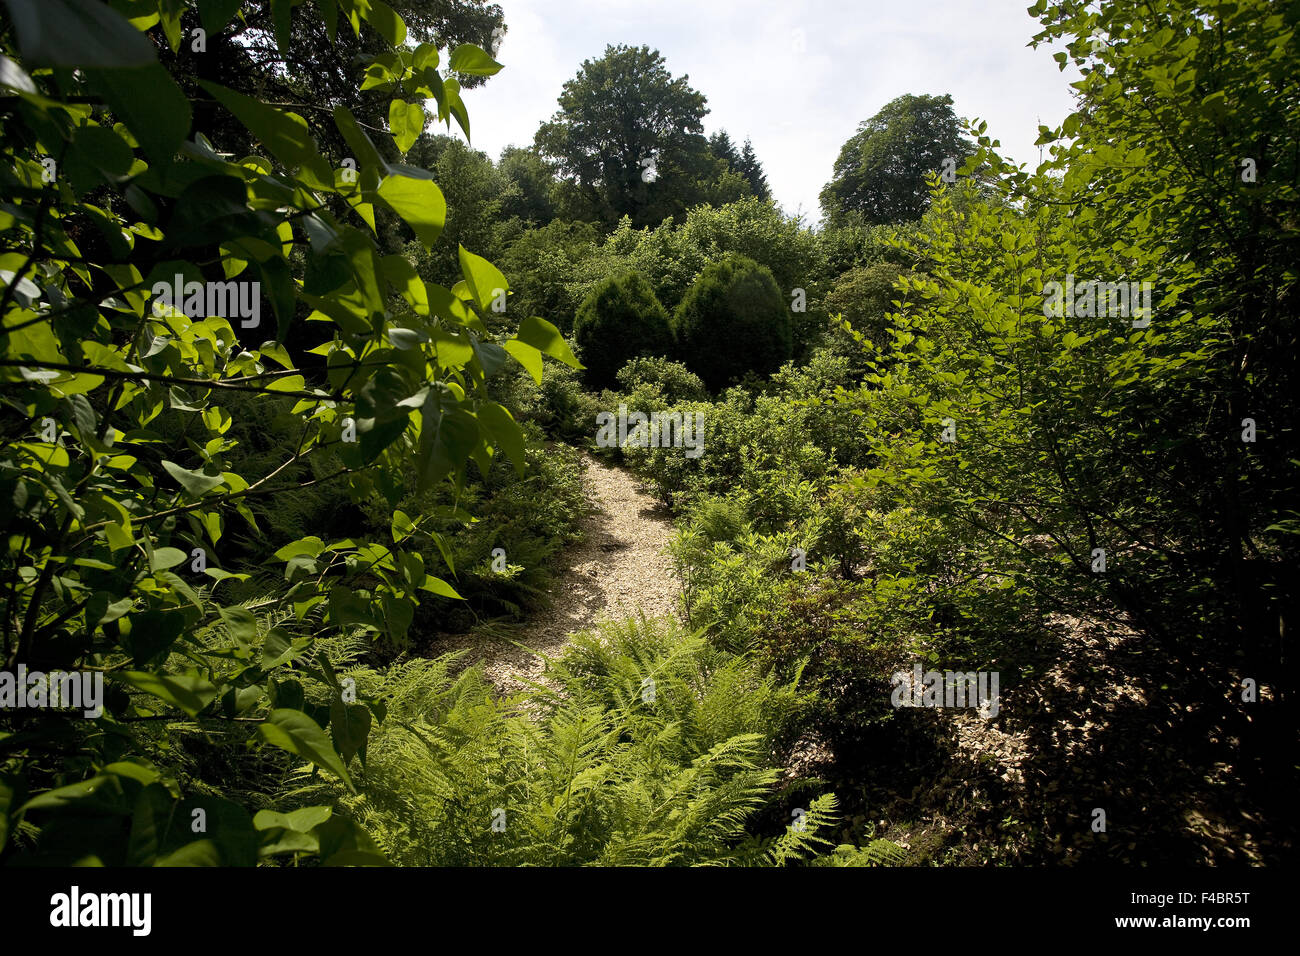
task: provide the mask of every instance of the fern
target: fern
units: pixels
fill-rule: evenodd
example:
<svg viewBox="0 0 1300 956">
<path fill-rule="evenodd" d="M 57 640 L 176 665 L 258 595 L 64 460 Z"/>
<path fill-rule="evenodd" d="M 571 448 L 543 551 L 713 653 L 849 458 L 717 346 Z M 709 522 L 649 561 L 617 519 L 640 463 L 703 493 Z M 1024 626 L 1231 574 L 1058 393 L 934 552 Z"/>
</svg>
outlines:
<svg viewBox="0 0 1300 956">
<path fill-rule="evenodd" d="M 299 781 L 294 797 L 319 799 L 324 789 L 340 810 L 361 821 L 391 862 L 412 865 L 621 865 L 782 864 L 808 856 L 825 841 L 816 834 L 831 822 L 833 797 L 812 802 L 802 831 L 760 841 L 747 831 L 760 811 L 772 801 L 780 773 L 771 761 L 772 740 L 796 692 L 759 676 L 747 660 L 723 654 L 674 622 L 638 618 L 577 636 L 565 654 L 548 666 L 547 683 L 512 699 L 496 699 L 477 666 L 453 676 L 457 658 L 400 661 L 382 675 L 362 668 L 348 671 L 367 692 L 385 700 L 389 715 L 372 732 L 365 765 L 354 770 L 360 792 L 346 795 L 331 780 Z M 341 667 L 353 648 L 338 647 Z"/>
</svg>

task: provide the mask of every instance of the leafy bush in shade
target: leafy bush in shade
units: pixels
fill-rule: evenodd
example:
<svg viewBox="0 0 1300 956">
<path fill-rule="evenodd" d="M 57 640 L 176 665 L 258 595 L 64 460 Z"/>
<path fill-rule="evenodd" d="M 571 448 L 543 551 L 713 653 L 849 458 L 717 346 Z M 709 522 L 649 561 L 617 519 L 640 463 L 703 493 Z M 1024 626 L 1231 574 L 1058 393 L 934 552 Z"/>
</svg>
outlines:
<svg viewBox="0 0 1300 956">
<path fill-rule="evenodd" d="M 647 355 L 666 355 L 672 351 L 673 342 L 667 314 L 647 281 L 637 273 L 632 272 L 602 281 L 579 306 L 575 321 L 575 336 L 584 356 L 588 382 L 596 387 L 613 386 L 618 372 L 629 359 Z"/>
<path fill-rule="evenodd" d="M 790 359 L 792 350 L 792 327 L 789 307 L 770 270 L 747 258 L 737 257 L 708 265 L 686 294 L 674 318 L 674 328 L 680 353 L 692 370 L 701 377 L 709 388 L 716 391 L 749 372 L 764 374 L 773 372 Z"/>
</svg>

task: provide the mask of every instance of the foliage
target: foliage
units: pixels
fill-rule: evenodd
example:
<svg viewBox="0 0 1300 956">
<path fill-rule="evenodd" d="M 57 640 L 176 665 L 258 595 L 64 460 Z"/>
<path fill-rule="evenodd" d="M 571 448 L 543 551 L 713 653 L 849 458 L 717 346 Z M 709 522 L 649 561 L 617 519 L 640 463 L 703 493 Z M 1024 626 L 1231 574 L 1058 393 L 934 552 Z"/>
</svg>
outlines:
<svg viewBox="0 0 1300 956">
<path fill-rule="evenodd" d="M 940 173 L 946 160 L 951 160 L 950 170 L 959 169 L 973 148 L 962 136 L 950 96 L 904 95 L 888 103 L 877 114 L 860 124 L 854 135 L 844 145 L 834 166 L 834 175 L 821 194 L 821 203 L 827 219 L 833 226 L 856 220 L 870 224 L 904 222 L 919 219 L 928 204 L 927 176 Z"/>
<path fill-rule="evenodd" d="M 649 356 L 631 359 L 620 369 L 616 377 L 619 385 L 627 391 L 632 391 L 643 385 L 650 385 L 661 395 L 664 402 L 669 405 L 678 403 L 705 400 L 708 396 L 703 382 L 683 364 L 660 357 Z"/>
<path fill-rule="evenodd" d="M 795 688 L 759 676 L 747 661 L 710 650 L 701 639 L 665 622 L 634 619 L 579 637 L 550 670 L 553 689 L 536 689 L 527 698 L 541 712 L 535 720 L 521 712 L 522 700 L 494 700 L 476 668 L 451 678 L 448 659 L 413 661 L 359 683 L 387 702 L 389 718 L 371 740 L 361 794 L 355 797 L 332 785 L 318 787 L 363 822 L 390 860 L 409 865 L 672 865 L 780 863 L 806 855 L 824 841 L 818 834 L 832 820 L 833 797 L 813 802 L 803 829 L 760 840 L 747 834 L 746 823 L 773 798 L 778 772 L 770 762 L 770 748 L 801 699 Z"/>
<path fill-rule="evenodd" d="M 1000 172 L 1007 201 L 961 207 L 942 194 L 911 253 L 927 262 L 927 277 L 902 281 L 917 305 L 899 316 L 887 360 L 870 380 L 876 408 L 867 421 L 881 465 L 874 478 L 949 525 L 969 528 L 987 542 L 1012 545 L 1007 570 L 1013 581 L 1081 614 L 1116 608 L 1177 656 L 1242 648 L 1260 673 L 1278 673 L 1276 633 L 1295 595 L 1293 540 L 1268 533 L 1295 490 L 1294 369 L 1295 308 L 1294 235 L 1280 224 L 1295 218 L 1295 152 L 1275 148 L 1270 132 L 1294 121 L 1300 102 L 1278 86 L 1296 41 L 1267 3 L 1238 3 L 1205 18 L 1190 5 L 1170 4 L 1155 24 L 1137 3 L 1119 2 L 1096 14 L 1075 4 L 1035 5 L 1046 26 L 1039 39 L 1066 38 L 1070 55 L 1082 68 L 1080 111 L 1041 138 L 1070 140 L 1037 175 L 1013 170 L 997 158 L 980 124 L 981 161 Z M 1082 291 L 1087 281 L 1151 283 L 1150 311 L 1089 307 L 1083 292 L 1054 314 L 1047 285 L 1068 278 Z M 1257 185 L 1241 181 L 1239 156 L 1248 149 L 1262 171 Z M 1258 421 L 1261 438 L 1243 441 L 1246 418 Z M 956 425 L 956 442 L 941 441 L 945 421 Z M 1242 90 L 1280 90 L 1257 99 Z"/>
<path fill-rule="evenodd" d="M 685 77 L 672 77 L 662 56 L 648 47 L 610 46 L 599 60 L 586 60 L 574 78 L 566 82 L 559 98 L 560 111 L 536 133 L 535 146 L 542 155 L 554 161 L 559 175 L 571 184 L 569 218 L 594 219 L 611 226 L 627 215 L 637 226 L 656 225 L 669 216 L 679 216 L 696 203 L 707 200 L 707 189 L 727 171 L 727 163 L 711 156 L 700 122 L 707 111 L 705 96 L 690 87 Z M 749 186 L 742 175 L 735 173 L 737 185 Z M 734 192 L 721 200 L 739 198 Z"/>
<path fill-rule="evenodd" d="M 714 156 L 725 161 L 729 168 L 741 174 L 748 183 L 753 196 L 763 201 L 770 200 L 771 194 L 763 170 L 750 141 L 746 139 L 742 149 L 738 151 L 725 130 L 720 130 L 709 137 L 709 147 Z"/>
<path fill-rule="evenodd" d="M 896 296 L 894 285 L 904 270 L 893 263 L 881 261 L 851 269 L 839 276 L 824 299 L 823 306 L 828 313 L 841 316 L 874 343 L 881 345 L 887 344 L 889 327 L 886 316 L 892 310 L 890 304 Z"/>
<path fill-rule="evenodd" d="M 510 413 L 488 395 L 489 380 L 512 358 L 540 381 L 543 353 L 577 364 L 552 325 L 527 318 L 514 334 L 489 334 L 482 317 L 507 281 L 489 261 L 460 248 L 460 280 L 450 288 L 419 280 L 407 258 L 382 254 L 375 237 L 375 212 L 383 207 L 429 249 L 444 227 L 445 199 L 425 171 L 388 161 L 344 105 L 333 114 L 355 169 L 320 150 L 304 119 L 209 81 L 188 97 L 158 62 L 155 41 L 177 50 L 176 25 L 196 7 L 167 1 L 130 22 L 105 4 L 76 32 L 61 29 L 63 4 L 31 6 L 5 39 L 4 185 L 0 389 L 5 409 L 0 467 L 7 546 L 1 567 L 4 669 L 74 670 L 105 676 L 104 713 L 88 720 L 60 711 L 4 710 L 4 834 L 21 833 L 21 852 L 52 862 L 254 861 L 311 846 L 327 862 L 375 861 L 364 834 L 346 820 L 312 811 L 292 821 L 255 815 L 221 795 L 223 776 L 188 777 L 176 739 L 213 738 L 280 774 L 304 763 L 354 788 L 352 765 L 385 710 L 339 681 L 312 634 L 347 631 L 401 642 L 420 602 L 459 596 L 405 542 L 424 521 L 394 510 L 408 472 L 424 487 L 465 484 L 470 459 L 485 473 L 503 456 L 522 469 L 525 439 Z M 248 572 L 231 570 L 224 557 L 235 531 L 260 534 L 250 503 L 327 484 L 355 503 L 383 496 L 392 516 L 380 535 L 329 540 L 315 534 L 274 544 L 284 582 L 257 610 L 220 597 Z M 371 29 L 392 49 L 367 70 L 367 89 L 434 97 L 441 119 L 469 128 L 455 78 L 440 76 L 433 47 L 403 48 L 406 28 L 385 4 L 337 4 L 354 36 Z M 292 423 L 293 440 L 261 474 L 231 471 L 232 415 L 220 402 L 231 394 L 253 395 Z M 195 126 L 219 109 L 239 120 L 265 152 L 236 160 L 218 153 Z M 483 51 L 460 45 L 447 61 L 453 71 L 488 76 L 500 68 Z M 309 674 L 332 689 L 329 701 L 305 702 L 299 676 Z M 176 276 L 224 297 L 164 296 Z M 188 829 L 194 809 L 223 822 L 205 831 Z M 307 478 L 301 470 L 333 459 L 339 466 Z M 310 11 L 333 29 L 333 3 Z"/>
<path fill-rule="evenodd" d="M 556 207 L 553 195 L 555 186 L 554 173 L 549 164 L 533 150 L 507 146 L 502 152 L 497 168 L 508 186 L 502 201 L 502 211 L 505 216 L 518 220 L 532 229 L 543 226 L 556 219 Z"/>
<path fill-rule="evenodd" d="M 598 387 L 614 385 L 616 375 L 629 360 L 642 356 L 665 356 L 673 352 L 673 340 L 666 312 L 643 277 L 634 272 L 602 282 L 580 305 L 575 319 L 574 336 L 581 350 L 589 382 Z"/>
<path fill-rule="evenodd" d="M 748 372 L 769 373 L 789 359 L 792 347 L 790 311 L 770 271 L 747 258 L 733 257 L 706 267 L 683 299 L 674 315 L 673 331 L 677 338 L 679 352 L 710 389 L 718 390 Z"/>
<path fill-rule="evenodd" d="M 502 269 L 511 277 L 513 295 L 510 303 L 512 310 L 525 315 L 541 315 L 549 318 L 566 334 L 571 333 L 577 307 L 591 290 L 584 263 L 596 255 L 600 239 L 594 226 L 584 223 L 553 221 L 543 226 L 526 229 L 511 240 L 501 258 Z"/>
<path fill-rule="evenodd" d="M 415 264 L 419 276 L 424 280 L 451 287 L 460 277 L 458 248 L 476 249 L 484 257 L 499 261 L 508 223 L 503 222 L 505 206 L 514 196 L 510 183 L 486 155 L 449 136 L 422 134 L 406 155 L 406 162 L 431 172 L 445 194 L 447 203 L 446 225 L 437 241 L 427 249 L 418 241 L 410 243 L 402 252 Z"/>
<path fill-rule="evenodd" d="M 327 154 L 349 156 L 348 143 L 329 121 L 336 106 L 347 107 L 363 129 L 381 131 L 390 114 L 389 103 L 371 92 L 382 78 L 390 78 L 396 65 L 393 46 L 451 51 L 463 45 L 474 45 L 488 52 L 507 31 L 500 5 L 482 0 L 395 0 L 390 4 L 365 4 L 374 8 L 369 20 L 347 0 L 337 6 L 354 28 L 338 30 L 338 14 L 291 13 L 287 3 L 208 2 L 198 3 L 113 3 L 120 12 L 127 12 L 144 30 L 159 26 L 159 61 L 187 95 L 198 103 L 199 122 L 208 139 L 241 156 L 254 149 L 255 138 L 240 124 L 221 111 L 205 107 L 202 82 L 215 83 L 257 99 L 293 110 L 311 119 L 314 134 Z M 458 88 L 472 89 L 485 83 L 490 75 L 472 69 L 454 72 Z M 381 138 L 375 145 L 387 161 L 396 160 L 397 152 Z M 366 90 L 358 87 L 357 68 L 369 69 Z M 366 23 L 374 29 L 354 29 Z"/>
</svg>

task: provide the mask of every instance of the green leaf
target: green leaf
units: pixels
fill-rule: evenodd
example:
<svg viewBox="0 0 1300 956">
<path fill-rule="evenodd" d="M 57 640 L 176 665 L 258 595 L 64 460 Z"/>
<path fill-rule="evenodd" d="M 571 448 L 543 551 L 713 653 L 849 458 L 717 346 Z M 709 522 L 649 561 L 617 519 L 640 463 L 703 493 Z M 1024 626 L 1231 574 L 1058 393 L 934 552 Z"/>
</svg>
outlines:
<svg viewBox="0 0 1300 956">
<path fill-rule="evenodd" d="M 489 76 L 493 75 L 500 71 L 503 67 L 481 48 L 472 44 L 461 44 L 454 49 L 449 57 L 448 68 L 456 72 L 472 75 Z"/>
<path fill-rule="evenodd" d="M 201 25 L 208 34 L 213 34 L 218 32 L 223 28 L 236 16 L 243 4 L 243 0 L 198 0 L 198 5 Z"/>
<path fill-rule="evenodd" d="M 389 864 L 367 833 L 352 820 L 336 815 L 329 820 L 317 827 L 315 831 L 319 838 L 321 865 L 330 866 L 385 866 Z"/>
<path fill-rule="evenodd" d="M 58 808 L 93 797 L 102 789 L 119 791 L 120 783 L 113 774 L 101 773 L 93 777 L 44 792 L 31 798 L 18 809 L 17 814 L 25 814 L 28 810 Z M 109 809 L 101 805 L 97 809 Z"/>
<path fill-rule="evenodd" d="M 521 323 L 516 337 L 519 341 L 555 358 L 567 365 L 576 369 L 585 368 L 573 355 L 569 347 L 556 327 L 544 319 L 537 317 L 529 317 Z"/>
<path fill-rule="evenodd" d="M 345 765 L 358 753 L 364 754 L 373 716 L 365 705 L 356 703 L 345 703 L 339 699 L 334 699 L 330 706 L 330 729 L 333 742 Z"/>
<path fill-rule="evenodd" d="M 150 159 L 156 163 L 166 163 L 172 159 L 189 134 L 192 118 L 189 100 L 162 65 L 154 64 L 132 69 L 87 69 L 86 76 L 91 88 L 104 98 L 115 115 L 130 132 Z"/>
<path fill-rule="evenodd" d="M 196 674 L 186 675 L 151 673 L 136 671 L 118 671 L 112 673 L 112 677 L 173 705 L 192 717 L 196 716 L 217 696 L 218 688 L 208 680 Z"/>
<path fill-rule="evenodd" d="M 465 134 L 467 142 L 470 138 L 470 125 L 467 111 L 460 96 L 460 83 L 454 78 L 447 78 L 443 84 L 443 98 L 447 105 L 448 112 L 455 117 Z"/>
<path fill-rule="evenodd" d="M 28 67 L 128 68 L 157 63 L 156 51 L 150 41 L 124 17 L 107 4 L 82 0 L 5 0 L 17 34 L 24 64 Z"/>
<path fill-rule="evenodd" d="M 184 615 L 178 611 L 146 610 L 137 613 L 133 613 L 119 624 L 123 645 L 132 655 L 134 666 L 138 669 L 147 668 L 167 652 L 180 636 L 185 627 Z"/>
<path fill-rule="evenodd" d="M 425 580 L 420 586 L 420 589 L 445 597 L 458 600 L 465 600 L 450 584 L 438 577 L 431 575 L 426 575 Z"/>
<path fill-rule="evenodd" d="M 195 498 L 201 498 L 204 494 L 223 483 L 223 476 L 209 476 L 197 471 L 187 470 L 170 461 L 164 460 L 160 463 L 166 471 L 181 484 L 185 491 Z"/>
<path fill-rule="evenodd" d="M 154 548 L 151 557 L 151 571 L 155 573 L 177 566 L 185 562 L 188 556 L 184 551 L 172 547 Z"/>
<path fill-rule="evenodd" d="M 266 742 L 303 758 L 318 766 L 328 770 L 340 778 L 351 792 L 356 792 L 347 771 L 326 734 L 313 719 L 299 710 L 275 709 L 258 729 L 260 735 Z"/>
<path fill-rule="evenodd" d="M 537 385 L 542 384 L 542 353 L 537 349 L 514 339 L 505 342 L 503 346 L 507 352 L 517 360 L 529 373 Z"/>
<path fill-rule="evenodd" d="M 430 315 L 430 305 L 426 287 L 415 268 L 406 256 L 396 254 L 383 257 L 381 261 L 384 275 L 391 285 L 401 293 L 418 315 L 426 316 Z"/>
<path fill-rule="evenodd" d="M 377 192 L 378 197 L 408 224 L 426 247 L 431 248 L 438 238 L 444 226 L 446 217 L 446 202 L 440 189 L 431 180 L 414 178 L 395 174 L 384 178 Z"/>
<path fill-rule="evenodd" d="M 387 4 L 380 0 L 369 0 L 370 9 L 363 14 L 368 23 L 390 44 L 395 47 L 404 45 L 407 34 L 407 28 L 401 17 Z"/>
<path fill-rule="evenodd" d="M 258 630 L 255 616 L 247 608 L 236 606 L 219 608 L 218 612 L 228 631 L 232 637 L 242 645 L 251 646 L 257 639 Z"/>
<path fill-rule="evenodd" d="M 275 557 L 281 560 L 288 560 L 299 555 L 319 556 L 324 550 L 324 542 L 317 536 L 306 536 L 282 547 L 274 553 Z"/>
<path fill-rule="evenodd" d="M 458 246 L 459 264 L 467 286 L 475 303 L 481 309 L 488 310 L 496 297 L 509 291 L 509 285 L 503 273 L 489 261 L 468 251 L 462 246 Z"/>
<path fill-rule="evenodd" d="M 277 49 L 282 53 L 289 53 L 291 45 L 291 16 L 293 0 L 270 0 Z"/>
<path fill-rule="evenodd" d="M 484 428 L 508 456 L 513 464 L 517 474 L 523 475 L 525 461 L 525 444 L 522 431 L 510 413 L 504 406 L 492 401 L 483 401 L 478 410 L 478 417 Z"/>
<path fill-rule="evenodd" d="M 245 95 L 208 81 L 199 80 L 200 85 L 219 101 L 261 142 L 272 155 L 287 167 L 303 167 L 312 171 L 321 181 L 332 182 L 332 174 L 312 138 L 306 121 L 298 115 L 281 111 Z"/>
<path fill-rule="evenodd" d="M 294 654 L 295 649 L 288 633 L 281 627 L 272 627 L 268 632 L 263 644 L 261 664 L 263 670 L 268 671 L 288 661 Z"/>
<path fill-rule="evenodd" d="M 330 819 L 333 811 L 329 806 L 314 806 L 299 809 L 286 814 L 270 810 L 262 810 L 253 816 L 253 826 L 259 830 L 266 830 L 280 828 L 300 833 L 306 833 Z"/>
<path fill-rule="evenodd" d="M 479 425 L 475 418 L 458 407 L 453 406 L 445 409 L 439 406 L 433 393 L 430 393 L 422 410 L 422 421 L 417 452 L 417 475 L 419 487 L 423 489 L 449 475 L 462 473 L 466 460 L 479 443 Z"/>
<path fill-rule="evenodd" d="M 424 131 L 426 117 L 422 106 L 417 102 L 409 103 L 395 98 L 390 104 L 389 115 L 389 127 L 400 152 L 405 154 Z"/>
<path fill-rule="evenodd" d="M 351 112 L 345 106 L 336 106 L 333 113 L 336 125 L 350 148 L 358 164 L 361 169 L 372 168 L 379 170 L 385 169 L 386 165 L 366 133 L 360 126 Z"/>
</svg>

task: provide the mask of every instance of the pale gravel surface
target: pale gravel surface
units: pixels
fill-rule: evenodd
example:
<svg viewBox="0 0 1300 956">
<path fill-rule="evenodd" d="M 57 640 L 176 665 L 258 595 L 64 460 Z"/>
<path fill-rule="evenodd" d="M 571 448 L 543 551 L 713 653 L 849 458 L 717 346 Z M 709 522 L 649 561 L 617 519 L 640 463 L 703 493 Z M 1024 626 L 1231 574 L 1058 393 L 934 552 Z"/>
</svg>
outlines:
<svg viewBox="0 0 1300 956">
<path fill-rule="evenodd" d="M 599 621 L 643 614 L 647 617 L 678 616 L 679 581 L 665 550 L 674 529 L 668 511 L 627 471 L 606 464 L 584 452 L 584 482 L 590 513 L 581 519 L 582 539 L 559 556 L 559 568 L 550 590 L 553 604 L 529 617 L 515 639 L 517 643 L 487 634 L 470 635 L 468 662 L 482 662 L 487 679 L 502 694 L 518 692 L 541 677 L 546 662 L 540 655 L 559 656 L 572 633 L 590 628 Z"/>
</svg>

